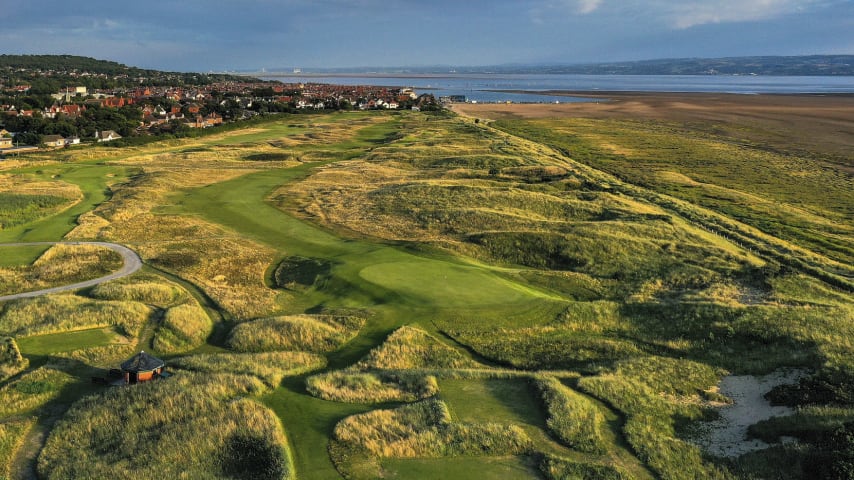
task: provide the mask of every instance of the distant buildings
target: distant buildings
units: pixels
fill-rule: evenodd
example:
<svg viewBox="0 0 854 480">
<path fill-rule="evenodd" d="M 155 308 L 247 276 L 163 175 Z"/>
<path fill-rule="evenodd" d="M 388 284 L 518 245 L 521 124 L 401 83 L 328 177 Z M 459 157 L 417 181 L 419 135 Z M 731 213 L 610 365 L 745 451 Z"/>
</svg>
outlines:
<svg viewBox="0 0 854 480">
<path fill-rule="evenodd" d="M 122 136 L 115 132 L 111 130 L 103 130 L 105 131 L 96 132 L 95 137 L 96 141 L 100 143 L 103 142 L 107 142 L 123 138 Z"/>
</svg>

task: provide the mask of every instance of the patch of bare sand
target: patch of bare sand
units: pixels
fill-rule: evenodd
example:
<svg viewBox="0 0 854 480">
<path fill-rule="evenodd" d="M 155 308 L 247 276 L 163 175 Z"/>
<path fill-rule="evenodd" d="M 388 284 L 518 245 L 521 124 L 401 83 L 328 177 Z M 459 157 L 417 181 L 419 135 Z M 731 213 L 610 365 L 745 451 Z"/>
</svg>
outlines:
<svg viewBox="0 0 854 480">
<path fill-rule="evenodd" d="M 721 407 L 719 411 L 720 418 L 714 421 L 703 423 L 699 430 L 692 436 L 691 440 L 712 455 L 723 457 L 736 457 L 749 452 L 763 449 L 771 446 L 760 440 L 747 438 L 748 427 L 760 421 L 777 416 L 785 416 L 794 413 L 793 409 L 783 406 L 772 406 L 763 396 L 778 385 L 793 384 L 808 374 L 803 370 L 780 370 L 764 376 L 725 376 L 719 386 L 719 391 L 733 400 L 733 404 Z"/>
</svg>

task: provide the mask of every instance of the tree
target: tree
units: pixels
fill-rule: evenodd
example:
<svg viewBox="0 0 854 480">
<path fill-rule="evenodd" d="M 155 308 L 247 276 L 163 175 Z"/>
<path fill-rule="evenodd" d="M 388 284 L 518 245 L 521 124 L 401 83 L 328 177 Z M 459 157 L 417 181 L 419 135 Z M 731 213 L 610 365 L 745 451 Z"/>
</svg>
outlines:
<svg viewBox="0 0 854 480">
<path fill-rule="evenodd" d="M 34 132 L 25 132 L 19 133 L 15 136 L 15 142 L 26 145 L 37 146 L 41 145 L 43 137 L 41 134 Z"/>
<path fill-rule="evenodd" d="M 834 430 L 823 435 L 815 445 L 817 453 L 804 465 L 805 473 L 814 478 L 820 478 L 830 480 L 849 480 L 854 479 L 854 422 L 848 422 Z"/>
</svg>

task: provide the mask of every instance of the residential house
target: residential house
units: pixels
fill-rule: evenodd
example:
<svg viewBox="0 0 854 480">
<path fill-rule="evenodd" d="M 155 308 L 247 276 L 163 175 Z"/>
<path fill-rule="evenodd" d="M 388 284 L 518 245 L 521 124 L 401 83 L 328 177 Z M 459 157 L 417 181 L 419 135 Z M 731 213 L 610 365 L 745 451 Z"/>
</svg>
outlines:
<svg viewBox="0 0 854 480">
<path fill-rule="evenodd" d="M 215 112 L 213 112 L 204 118 L 206 126 L 214 126 L 223 124 L 223 117 Z"/>
<path fill-rule="evenodd" d="M 100 100 L 100 104 L 102 107 L 115 108 L 120 108 L 129 105 L 133 105 L 133 100 L 122 97 L 111 97 Z"/>
<path fill-rule="evenodd" d="M 82 115 L 82 114 L 86 109 L 85 105 L 68 104 L 60 106 L 60 112 L 59 112 L 72 118 L 76 118 Z"/>
<path fill-rule="evenodd" d="M 97 142 L 106 142 L 114 140 L 121 139 L 122 137 L 114 131 L 110 130 L 103 130 L 105 131 L 96 132 L 95 137 Z"/>
<path fill-rule="evenodd" d="M 59 148 L 65 146 L 65 139 L 60 135 L 47 135 L 42 138 L 42 144 L 48 147 L 53 148 Z"/>
<path fill-rule="evenodd" d="M 0 150 L 4 149 L 8 149 L 13 147 L 13 139 L 12 137 L 0 136 Z"/>
<path fill-rule="evenodd" d="M 75 136 L 71 137 L 69 137 L 65 138 L 65 145 L 67 146 L 76 145 L 80 144 L 81 140 L 79 137 Z"/>
</svg>

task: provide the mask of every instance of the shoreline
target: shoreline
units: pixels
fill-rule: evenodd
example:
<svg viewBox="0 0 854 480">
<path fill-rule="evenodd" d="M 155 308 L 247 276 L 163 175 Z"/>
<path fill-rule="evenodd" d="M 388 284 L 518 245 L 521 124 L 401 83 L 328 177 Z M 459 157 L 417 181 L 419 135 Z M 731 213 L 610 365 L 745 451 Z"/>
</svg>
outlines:
<svg viewBox="0 0 854 480">
<path fill-rule="evenodd" d="M 703 125 L 711 131 L 742 131 L 737 135 L 745 135 L 758 145 L 773 145 L 784 140 L 793 147 L 793 151 L 811 152 L 829 155 L 849 174 L 854 173 L 851 154 L 854 149 L 854 94 L 756 94 L 689 92 L 628 92 L 561 90 L 561 96 L 584 97 L 599 101 L 521 104 L 479 103 L 458 103 L 450 105 L 450 109 L 460 115 L 487 120 L 558 120 L 587 119 L 617 121 L 657 121 L 688 125 Z"/>
<path fill-rule="evenodd" d="M 854 92 L 752 92 L 748 93 L 717 91 L 712 92 L 690 91 L 661 91 L 639 90 L 537 90 L 512 89 L 491 89 L 483 91 L 513 94 L 534 94 L 561 97 L 574 97 L 604 99 L 615 97 L 650 97 L 673 96 L 695 96 L 699 97 L 718 96 L 731 96 L 743 98 L 762 96 L 796 97 L 800 96 L 811 97 L 831 97 L 854 98 Z"/>
</svg>

